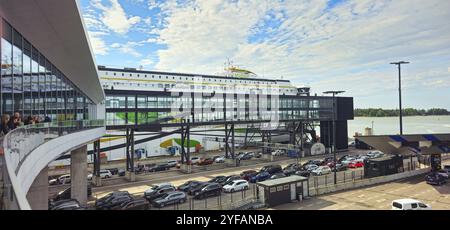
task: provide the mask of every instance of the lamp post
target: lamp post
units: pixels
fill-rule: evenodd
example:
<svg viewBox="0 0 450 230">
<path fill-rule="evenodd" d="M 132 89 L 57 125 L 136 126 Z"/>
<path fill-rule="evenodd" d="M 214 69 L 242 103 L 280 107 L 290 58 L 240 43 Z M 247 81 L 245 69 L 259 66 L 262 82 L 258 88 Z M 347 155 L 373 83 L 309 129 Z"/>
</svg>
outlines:
<svg viewBox="0 0 450 230">
<path fill-rule="evenodd" d="M 344 91 L 327 91 L 322 93 L 327 94 L 332 94 L 333 98 L 333 145 L 332 150 L 333 154 L 334 166 L 334 184 L 337 184 L 337 172 L 336 167 L 337 163 L 336 154 L 335 147 L 336 149 L 336 123 L 335 125 L 336 117 L 336 106 L 335 95 L 340 94 L 346 92 Z"/>
<path fill-rule="evenodd" d="M 400 130 L 400 135 L 403 135 L 403 131 L 402 114 L 402 108 L 401 91 L 401 65 L 404 64 L 410 64 L 410 62 L 401 61 L 399 62 L 394 62 L 390 63 L 390 64 L 399 66 L 398 67 L 399 85 L 399 112 Z"/>
</svg>

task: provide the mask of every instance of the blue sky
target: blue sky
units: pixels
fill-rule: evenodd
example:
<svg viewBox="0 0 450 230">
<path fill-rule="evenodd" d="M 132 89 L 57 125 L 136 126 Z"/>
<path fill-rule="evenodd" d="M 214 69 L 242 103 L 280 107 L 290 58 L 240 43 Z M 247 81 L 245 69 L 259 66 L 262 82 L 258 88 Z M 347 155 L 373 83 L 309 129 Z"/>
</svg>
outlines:
<svg viewBox="0 0 450 230">
<path fill-rule="evenodd" d="M 248 69 L 263 77 L 290 79 L 295 85 L 308 85 L 317 94 L 327 90 L 345 90 L 347 96 L 353 96 L 357 108 L 379 107 L 398 108 L 397 91 L 398 93 L 397 68 L 388 64 L 393 61 L 406 60 L 412 62 L 403 70 L 403 107 L 425 108 L 440 107 L 450 109 L 450 22 L 450 1 L 446 0 L 297 0 L 93 0 L 80 0 L 82 11 L 98 65 L 116 67 L 133 67 L 153 70 L 215 74 L 222 74 L 225 61 L 230 58 L 235 65 Z"/>
</svg>

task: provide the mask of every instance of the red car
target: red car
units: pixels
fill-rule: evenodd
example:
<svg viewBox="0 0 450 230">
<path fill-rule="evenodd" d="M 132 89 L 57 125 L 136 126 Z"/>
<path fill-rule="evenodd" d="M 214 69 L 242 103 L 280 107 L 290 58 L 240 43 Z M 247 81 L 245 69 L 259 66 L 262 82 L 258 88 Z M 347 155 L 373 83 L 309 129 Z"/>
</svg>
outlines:
<svg viewBox="0 0 450 230">
<path fill-rule="evenodd" d="M 251 177 L 256 176 L 254 175 L 258 174 L 258 172 L 254 170 L 246 170 L 248 171 L 243 171 L 240 175 L 242 179 L 249 181 Z"/>
<path fill-rule="evenodd" d="M 353 162 L 349 163 L 347 167 L 350 168 L 357 168 L 364 167 L 364 163 L 362 162 Z"/>
<path fill-rule="evenodd" d="M 209 165 L 214 163 L 214 161 L 210 158 L 205 158 L 207 159 L 202 159 L 199 163 L 198 161 L 198 165 Z"/>
</svg>

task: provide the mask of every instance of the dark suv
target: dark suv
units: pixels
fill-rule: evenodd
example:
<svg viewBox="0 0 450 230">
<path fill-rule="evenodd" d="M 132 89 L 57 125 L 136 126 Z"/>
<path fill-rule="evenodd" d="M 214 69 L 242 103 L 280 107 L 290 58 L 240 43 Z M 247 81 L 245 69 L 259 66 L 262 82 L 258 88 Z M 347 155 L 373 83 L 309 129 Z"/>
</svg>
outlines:
<svg viewBox="0 0 450 230">
<path fill-rule="evenodd" d="M 438 173 L 433 172 L 427 175 L 426 175 L 425 179 L 427 184 L 436 185 L 441 185 L 445 183 L 446 183 L 445 177 L 441 175 Z"/>
<path fill-rule="evenodd" d="M 71 187 L 69 187 L 57 193 L 52 200 L 52 201 L 56 201 L 63 200 L 71 199 Z M 89 184 L 88 183 L 87 190 L 87 194 L 89 198 L 92 194 L 92 186 Z"/>
<path fill-rule="evenodd" d="M 152 172 L 156 172 L 169 170 L 171 167 L 167 164 L 160 164 L 158 165 L 157 165 L 153 167 L 149 168 L 149 170 L 147 171 Z"/>
<path fill-rule="evenodd" d="M 159 188 L 150 193 L 145 193 L 144 196 L 149 202 L 153 202 L 152 201 L 161 197 L 168 193 L 176 191 L 176 188 L 173 186 L 163 186 Z"/>
<path fill-rule="evenodd" d="M 280 172 L 282 172 L 282 167 L 279 165 L 267 165 L 269 166 L 265 166 L 259 171 L 262 172 L 268 172 L 270 174 L 274 174 Z"/>
<path fill-rule="evenodd" d="M 218 196 L 220 195 L 222 191 L 222 187 L 220 184 L 216 183 L 210 183 L 205 186 L 199 191 L 195 193 L 194 198 L 195 199 L 202 199 L 213 196 Z"/>
</svg>

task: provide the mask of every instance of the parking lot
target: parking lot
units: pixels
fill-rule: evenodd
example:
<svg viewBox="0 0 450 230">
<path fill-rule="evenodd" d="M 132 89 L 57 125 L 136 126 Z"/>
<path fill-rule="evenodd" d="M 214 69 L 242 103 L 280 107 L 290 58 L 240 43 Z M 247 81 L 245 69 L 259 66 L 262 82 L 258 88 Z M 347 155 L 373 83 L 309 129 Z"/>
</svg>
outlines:
<svg viewBox="0 0 450 230">
<path fill-rule="evenodd" d="M 193 170 L 193 174 L 182 174 L 177 170 L 173 170 L 155 173 L 151 173 L 139 174 L 136 182 L 121 183 L 95 188 L 93 188 L 93 194 L 87 206 L 93 209 L 94 201 L 114 191 L 126 191 L 136 198 L 143 197 L 144 191 L 152 185 L 169 182 L 176 187 L 188 181 L 192 180 L 206 182 L 217 176 L 222 176 L 239 175 L 242 171 L 251 170 L 259 171 L 263 166 L 278 164 L 283 168 L 292 163 L 304 164 L 313 160 L 328 158 L 331 156 L 327 156 L 317 156 L 304 158 L 300 161 L 297 159 L 281 158 L 276 162 L 269 162 L 259 163 L 260 159 L 250 160 L 246 161 L 254 163 L 246 166 L 236 167 L 217 167 L 225 164 L 214 164 L 209 166 L 216 166 L 217 168 L 211 167 L 197 171 Z M 202 210 L 207 209 L 225 209 L 247 201 L 256 199 L 256 184 L 251 184 L 248 190 L 231 193 L 226 193 L 222 192 L 221 195 L 210 198 L 199 200 L 194 200 L 192 196 L 188 196 L 186 202 L 181 204 L 167 206 L 162 209 L 194 210 L 198 209 Z M 353 168 L 337 172 L 337 183 L 342 183 L 364 179 L 364 172 L 363 168 Z M 334 177 L 333 173 L 327 173 L 324 175 L 310 175 L 308 179 L 310 189 L 329 185 L 334 183 Z M 410 159 L 404 159 L 404 168 L 411 169 Z M 61 190 L 57 185 L 50 188 L 54 192 Z M 415 158 L 414 160 L 414 166 L 419 166 Z M 347 153 L 342 153 L 337 156 L 343 155 L 347 155 Z M 199 168 L 205 166 L 195 166 Z M 151 209 L 160 209 L 154 207 Z"/>
<path fill-rule="evenodd" d="M 301 203 L 292 203 L 278 206 L 270 209 L 279 210 L 390 210 L 392 201 L 397 199 L 410 198 L 422 201 L 430 205 L 435 210 L 450 210 L 450 184 L 445 184 L 441 186 L 434 186 L 426 184 L 424 180 L 424 176 L 416 176 L 418 177 L 409 178 L 393 182 L 365 188 L 346 191 L 315 197 L 305 200 Z"/>
</svg>

